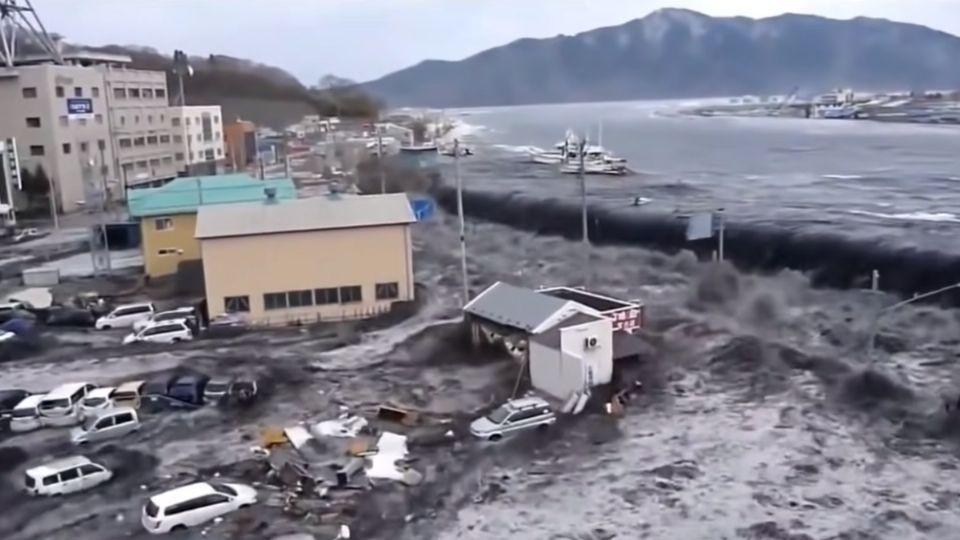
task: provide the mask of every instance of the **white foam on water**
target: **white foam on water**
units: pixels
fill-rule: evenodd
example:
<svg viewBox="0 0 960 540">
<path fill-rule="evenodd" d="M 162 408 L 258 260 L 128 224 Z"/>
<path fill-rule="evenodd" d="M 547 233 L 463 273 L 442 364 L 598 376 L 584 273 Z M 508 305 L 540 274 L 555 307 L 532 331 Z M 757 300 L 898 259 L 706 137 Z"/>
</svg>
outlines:
<svg viewBox="0 0 960 540">
<path fill-rule="evenodd" d="M 848 212 L 852 214 L 861 215 L 886 219 L 912 221 L 943 222 L 956 223 L 960 223 L 960 217 L 955 214 L 944 212 L 913 212 L 889 214 L 885 213 L 873 212 L 862 210 L 849 210 Z"/>
<path fill-rule="evenodd" d="M 496 149 L 514 153 L 526 154 L 547 152 L 547 151 L 536 146 L 528 145 L 516 145 L 496 144 L 491 147 Z"/>
<path fill-rule="evenodd" d="M 861 175 L 833 174 L 826 174 L 821 176 L 826 179 L 847 180 L 861 179 L 864 177 Z"/>
</svg>

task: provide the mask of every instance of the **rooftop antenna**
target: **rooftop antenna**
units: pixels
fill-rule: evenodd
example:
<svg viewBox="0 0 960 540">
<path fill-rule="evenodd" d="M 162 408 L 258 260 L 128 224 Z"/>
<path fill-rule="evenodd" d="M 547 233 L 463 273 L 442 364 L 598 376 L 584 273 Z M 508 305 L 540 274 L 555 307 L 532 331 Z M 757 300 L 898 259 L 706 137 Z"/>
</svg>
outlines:
<svg viewBox="0 0 960 540">
<path fill-rule="evenodd" d="M 23 33 L 27 39 L 32 41 L 48 55 L 54 64 L 63 64 L 63 60 L 57 43 L 47 32 L 30 0 L 0 0 L 0 55 L 0 59 L 7 68 L 13 67 L 17 55 L 18 33 Z"/>
</svg>

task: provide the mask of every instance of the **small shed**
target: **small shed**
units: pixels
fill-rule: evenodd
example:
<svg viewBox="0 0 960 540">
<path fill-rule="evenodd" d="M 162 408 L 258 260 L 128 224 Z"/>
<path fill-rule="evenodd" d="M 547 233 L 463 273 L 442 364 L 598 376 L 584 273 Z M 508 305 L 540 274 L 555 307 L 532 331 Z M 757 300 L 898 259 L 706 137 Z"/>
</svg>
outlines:
<svg viewBox="0 0 960 540">
<path fill-rule="evenodd" d="M 579 313 L 530 338 L 528 354 L 529 369 L 532 386 L 560 400 L 566 400 L 578 393 L 587 393 L 591 388 L 611 382 L 613 373 L 613 321 L 602 316 Z"/>
</svg>

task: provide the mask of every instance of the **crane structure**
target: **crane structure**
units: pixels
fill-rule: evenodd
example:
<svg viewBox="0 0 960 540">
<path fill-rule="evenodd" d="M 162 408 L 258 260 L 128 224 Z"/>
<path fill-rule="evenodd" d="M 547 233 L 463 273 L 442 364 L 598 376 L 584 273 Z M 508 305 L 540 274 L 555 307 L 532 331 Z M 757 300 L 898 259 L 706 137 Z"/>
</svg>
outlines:
<svg viewBox="0 0 960 540">
<path fill-rule="evenodd" d="M 0 61 L 5 67 L 10 68 L 14 66 L 19 46 L 30 42 L 41 50 L 43 54 L 49 55 L 52 62 L 56 64 L 62 64 L 63 60 L 58 45 L 55 40 L 47 31 L 42 21 L 33 6 L 31 0 L 0 0 Z"/>
</svg>

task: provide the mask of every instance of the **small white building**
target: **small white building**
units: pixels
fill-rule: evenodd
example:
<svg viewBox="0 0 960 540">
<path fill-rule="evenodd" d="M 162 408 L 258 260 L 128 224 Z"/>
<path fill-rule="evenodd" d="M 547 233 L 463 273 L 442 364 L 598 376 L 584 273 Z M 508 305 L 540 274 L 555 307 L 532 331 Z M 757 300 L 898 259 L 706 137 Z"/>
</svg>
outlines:
<svg viewBox="0 0 960 540">
<path fill-rule="evenodd" d="M 217 105 L 208 106 L 170 106 L 171 123 L 174 131 L 173 140 L 184 157 L 184 168 L 190 175 L 215 174 L 222 172 L 225 154 L 221 107 Z"/>
<path fill-rule="evenodd" d="M 591 388 L 612 382 L 614 359 L 638 355 L 641 348 L 631 334 L 637 326 L 623 321 L 617 313 L 633 313 L 637 321 L 642 321 L 642 306 L 570 288 L 533 290 L 498 282 L 482 292 L 463 308 L 476 337 L 492 342 L 501 341 L 528 365 L 532 387 L 548 396 L 565 401 L 578 394 L 588 394 Z M 579 297 L 601 299 L 606 303 L 593 307 L 572 299 Z"/>
</svg>

